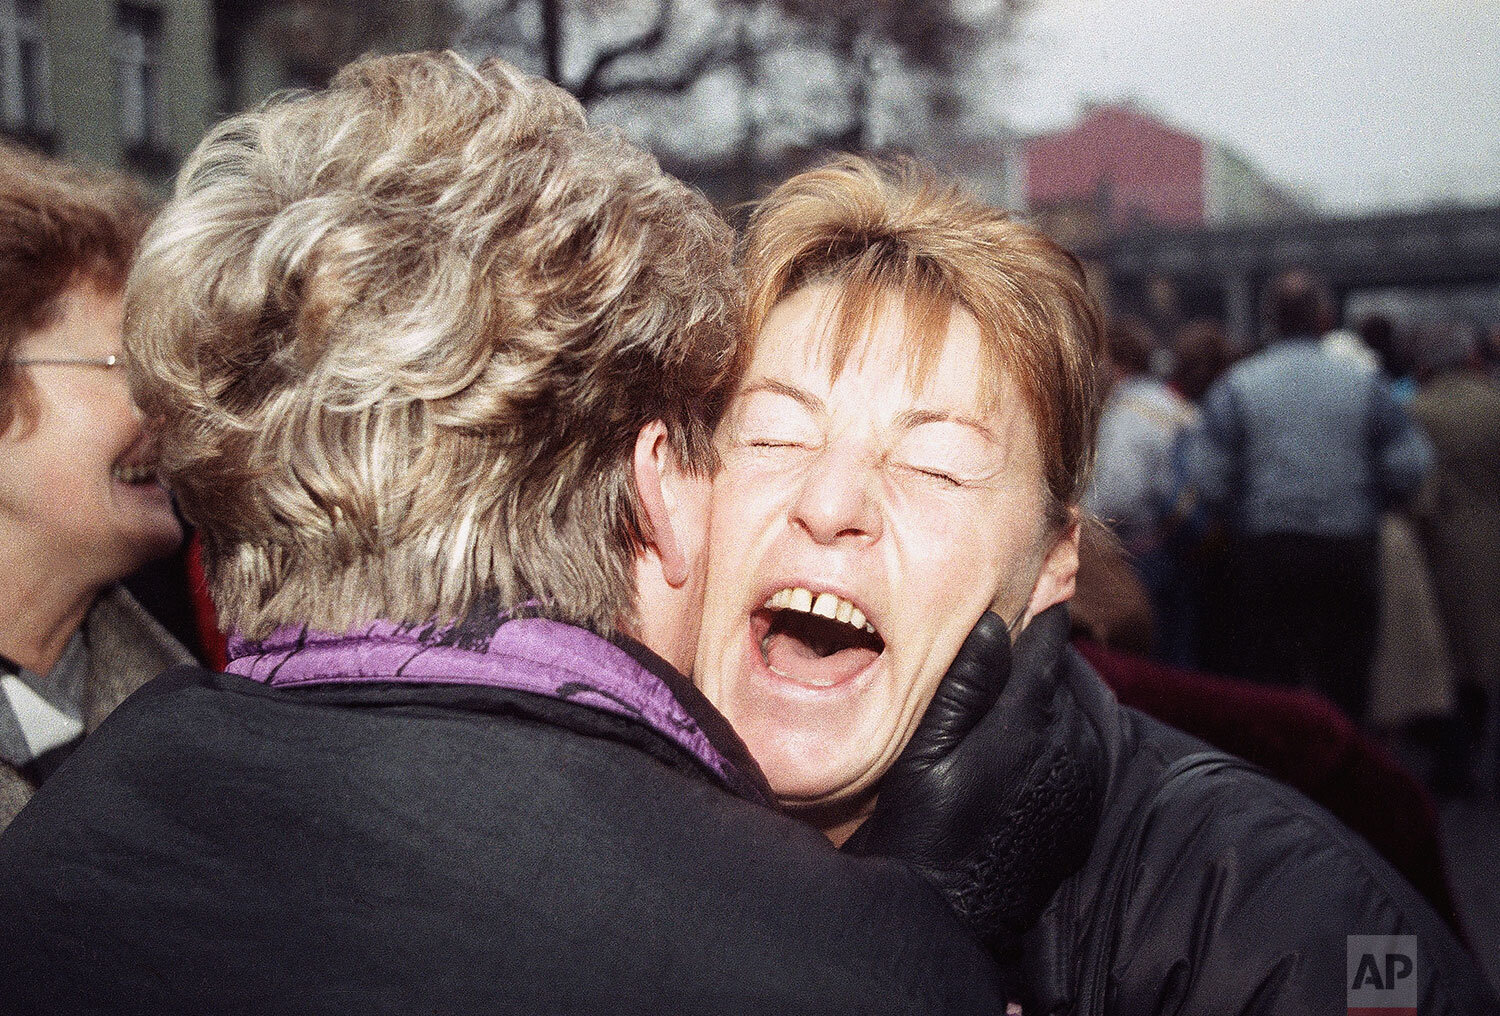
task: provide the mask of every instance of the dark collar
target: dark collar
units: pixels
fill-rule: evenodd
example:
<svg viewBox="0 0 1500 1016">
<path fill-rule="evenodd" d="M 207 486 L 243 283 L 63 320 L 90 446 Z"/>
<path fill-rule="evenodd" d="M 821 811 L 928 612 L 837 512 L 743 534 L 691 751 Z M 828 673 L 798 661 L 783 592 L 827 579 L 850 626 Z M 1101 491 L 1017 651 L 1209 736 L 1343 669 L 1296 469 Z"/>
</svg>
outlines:
<svg viewBox="0 0 1500 1016">
<path fill-rule="evenodd" d="M 738 769 L 743 777 L 757 785 L 768 802 L 775 802 L 775 797 L 760 767 L 732 726 L 691 680 L 645 645 L 627 636 L 618 636 L 611 641 L 667 686 L 717 750 Z"/>
</svg>

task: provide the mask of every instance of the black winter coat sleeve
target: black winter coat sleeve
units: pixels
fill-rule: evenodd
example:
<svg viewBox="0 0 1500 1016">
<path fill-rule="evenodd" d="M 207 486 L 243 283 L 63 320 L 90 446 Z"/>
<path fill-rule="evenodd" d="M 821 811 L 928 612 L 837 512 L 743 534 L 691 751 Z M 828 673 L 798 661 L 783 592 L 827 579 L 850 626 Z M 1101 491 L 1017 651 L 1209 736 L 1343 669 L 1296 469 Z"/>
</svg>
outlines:
<svg viewBox="0 0 1500 1016">
<path fill-rule="evenodd" d="M 1346 1011 L 1348 1003 L 1350 936 L 1415 936 L 1414 976 L 1417 980 L 1417 1011 L 1425 1016 L 1496 1012 L 1495 1004 L 1471 957 L 1419 895 L 1373 850 L 1298 793 L 1238 764 L 1186 781 L 1159 797 L 1141 824 L 1135 863 L 1120 875 L 1114 944 L 1094 954 L 1108 959 L 1101 981 L 1107 1013 L 1320 1015 Z M 1200 819 L 1185 829 L 1180 819 L 1187 814 Z"/>
</svg>

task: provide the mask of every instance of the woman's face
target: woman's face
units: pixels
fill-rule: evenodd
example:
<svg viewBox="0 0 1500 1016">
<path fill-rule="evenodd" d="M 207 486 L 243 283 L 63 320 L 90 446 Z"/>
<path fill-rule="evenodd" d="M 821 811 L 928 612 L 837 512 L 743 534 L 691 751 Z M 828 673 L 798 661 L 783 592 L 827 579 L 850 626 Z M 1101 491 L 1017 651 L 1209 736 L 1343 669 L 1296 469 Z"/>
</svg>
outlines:
<svg viewBox="0 0 1500 1016">
<path fill-rule="evenodd" d="M 977 322 L 956 309 L 940 359 L 920 389 L 909 383 L 910 354 L 899 304 L 888 305 L 839 377 L 830 380 L 830 344 L 823 339 L 829 287 L 815 284 L 788 296 L 773 309 L 757 341 L 754 359 L 718 436 L 724 464 L 714 483 L 705 613 L 694 678 L 744 739 L 780 797 L 790 805 L 827 806 L 868 796 L 910 737 L 968 631 L 988 607 L 1008 620 L 1052 605 L 1043 599 L 1072 584 L 1037 580 L 1041 573 L 1059 577 L 1073 543 L 1051 532 L 1045 521 L 1046 490 L 1035 424 L 1010 377 L 1001 377 L 999 407 L 987 409 L 976 374 L 982 360 Z"/>
<path fill-rule="evenodd" d="M 183 537 L 166 491 L 155 481 L 154 446 L 143 431 L 141 416 L 131 400 L 124 366 L 42 365 L 20 366 L 36 392 L 37 415 L 34 427 L 17 420 L 0 438 L 0 522 L 8 539 L 32 553 L 51 570 L 100 584 L 128 574 L 144 563 L 172 551 Z M 14 360 L 121 356 L 122 301 L 118 293 L 103 293 L 87 282 L 65 292 L 55 320 L 17 341 L 10 354 Z"/>
</svg>

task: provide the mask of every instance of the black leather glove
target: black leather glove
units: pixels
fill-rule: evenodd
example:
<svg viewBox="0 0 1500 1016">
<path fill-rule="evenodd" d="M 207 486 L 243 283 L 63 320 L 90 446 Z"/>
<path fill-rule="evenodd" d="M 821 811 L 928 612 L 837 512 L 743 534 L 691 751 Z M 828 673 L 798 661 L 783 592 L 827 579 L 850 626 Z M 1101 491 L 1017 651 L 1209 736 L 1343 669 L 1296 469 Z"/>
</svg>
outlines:
<svg viewBox="0 0 1500 1016">
<path fill-rule="evenodd" d="M 1083 865 L 1097 825 L 1103 778 L 1091 730 L 1055 674 L 1070 628 L 1066 608 L 1059 605 L 1033 619 L 1012 647 L 1003 621 L 988 611 L 976 624 L 950 667 L 916 732 L 881 783 L 874 813 L 844 846 L 847 851 L 893 857 L 912 865 L 937 886 L 954 910 L 1003 961 L 1017 957 L 1021 935 L 1033 924 L 1062 880 Z"/>
</svg>

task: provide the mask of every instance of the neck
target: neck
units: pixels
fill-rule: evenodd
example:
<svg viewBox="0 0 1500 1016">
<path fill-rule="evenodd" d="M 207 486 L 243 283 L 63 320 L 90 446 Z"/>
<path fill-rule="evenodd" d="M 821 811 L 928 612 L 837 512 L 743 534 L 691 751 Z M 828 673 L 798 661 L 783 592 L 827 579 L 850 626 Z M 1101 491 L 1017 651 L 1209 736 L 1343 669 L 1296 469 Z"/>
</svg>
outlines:
<svg viewBox="0 0 1500 1016">
<path fill-rule="evenodd" d="M 54 666 L 105 584 L 85 580 L 80 576 L 46 570 L 42 565 L 49 555 L 28 552 L 25 539 L 6 540 L 0 552 L 0 573 L 6 577 L 0 585 L 0 653 L 34 673 L 45 674 Z"/>
<path fill-rule="evenodd" d="M 690 599 L 690 594 L 681 587 L 671 585 L 660 579 L 660 568 L 642 567 L 638 558 L 636 573 L 637 609 L 638 620 L 635 625 L 621 626 L 621 632 L 637 641 L 663 659 L 683 675 L 692 676 L 698 637 L 697 621 L 702 612 L 701 590 L 696 601 Z"/>
</svg>

